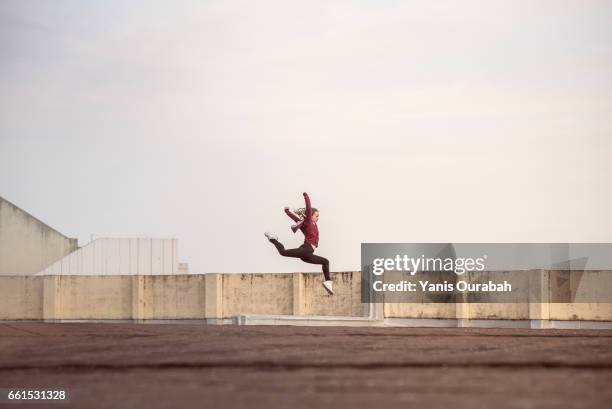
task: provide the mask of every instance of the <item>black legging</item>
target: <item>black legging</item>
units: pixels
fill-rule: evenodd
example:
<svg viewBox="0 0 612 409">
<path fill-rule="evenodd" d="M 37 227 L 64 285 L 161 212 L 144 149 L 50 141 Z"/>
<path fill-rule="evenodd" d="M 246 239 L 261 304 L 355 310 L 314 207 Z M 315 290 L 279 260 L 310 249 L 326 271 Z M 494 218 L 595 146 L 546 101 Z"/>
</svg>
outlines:
<svg viewBox="0 0 612 409">
<path fill-rule="evenodd" d="M 291 249 L 285 249 L 283 245 L 277 240 L 272 239 L 271 241 L 275 246 L 278 251 L 282 256 L 299 258 L 303 261 L 307 263 L 314 264 L 321 264 L 325 278 L 325 280 L 331 280 L 329 270 L 329 261 L 325 258 L 314 254 L 314 250 L 312 246 L 306 243 L 302 244 L 299 248 Z"/>
</svg>

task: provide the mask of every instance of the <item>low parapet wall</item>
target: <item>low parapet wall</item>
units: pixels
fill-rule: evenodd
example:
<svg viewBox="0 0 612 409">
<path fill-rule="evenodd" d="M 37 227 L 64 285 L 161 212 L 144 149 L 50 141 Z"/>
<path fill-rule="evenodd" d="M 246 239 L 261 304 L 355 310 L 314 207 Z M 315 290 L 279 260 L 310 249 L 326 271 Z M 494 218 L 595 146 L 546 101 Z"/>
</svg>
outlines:
<svg viewBox="0 0 612 409">
<path fill-rule="evenodd" d="M 335 273 L 334 279 L 337 293 L 333 298 L 327 295 L 321 285 L 320 274 L 311 273 L 265 274 L 221 274 L 85 276 L 81 275 L 21 276 L 0 276 L 0 320 L 108 320 L 201 319 L 225 319 L 244 314 L 363 316 L 365 309 L 361 301 L 360 274 L 352 272 Z"/>
<path fill-rule="evenodd" d="M 365 317 L 370 310 L 368 305 L 361 302 L 361 272 L 333 273 L 335 296 L 329 296 L 321 285 L 321 275 L 317 273 L 223 274 L 154 275 L 120 276 L 0 276 L 0 320 L 224 320 L 240 315 L 251 314 L 285 316 L 326 316 Z M 583 321 L 612 321 L 612 303 L 518 303 L 512 304 L 490 303 L 384 303 L 379 319 L 386 318 L 488 320 L 560 320 Z"/>
</svg>

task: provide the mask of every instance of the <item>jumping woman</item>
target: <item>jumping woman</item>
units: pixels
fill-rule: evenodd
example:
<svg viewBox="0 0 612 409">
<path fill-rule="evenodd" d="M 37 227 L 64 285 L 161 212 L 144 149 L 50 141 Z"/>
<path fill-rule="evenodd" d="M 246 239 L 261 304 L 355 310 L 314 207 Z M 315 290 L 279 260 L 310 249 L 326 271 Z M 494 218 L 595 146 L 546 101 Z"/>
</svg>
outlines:
<svg viewBox="0 0 612 409">
<path fill-rule="evenodd" d="M 319 234 L 317 224 L 319 217 L 319 212 L 316 208 L 312 208 L 308 193 L 303 193 L 306 207 L 304 213 L 304 219 L 302 220 L 296 215 L 290 211 L 288 207 L 285 207 L 285 213 L 296 222 L 295 228 L 301 230 L 305 237 L 304 242 L 299 248 L 287 249 L 279 242 L 277 236 L 269 232 L 265 233 L 266 238 L 273 243 L 281 256 L 299 258 L 306 263 L 315 264 L 321 264 L 325 280 L 322 285 L 329 294 L 334 294 L 329 271 L 329 261 L 325 258 L 314 254 L 315 248 L 318 247 Z"/>
</svg>

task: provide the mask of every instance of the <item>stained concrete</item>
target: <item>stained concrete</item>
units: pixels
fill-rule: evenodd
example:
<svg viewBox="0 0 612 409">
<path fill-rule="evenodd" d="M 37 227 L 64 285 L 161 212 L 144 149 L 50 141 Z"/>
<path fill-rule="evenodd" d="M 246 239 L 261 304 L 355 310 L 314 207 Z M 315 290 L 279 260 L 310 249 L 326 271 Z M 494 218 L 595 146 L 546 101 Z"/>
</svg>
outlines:
<svg viewBox="0 0 612 409">
<path fill-rule="evenodd" d="M 9 201 L 0 196 L 0 275 L 27 275 L 36 273 L 77 249 L 77 239 L 67 237 Z"/>
<path fill-rule="evenodd" d="M 399 408 L 414 407 L 439 408 L 608 408 L 612 392 L 612 330 L 545 330 L 450 328 L 378 328 L 296 327 L 280 326 L 254 327 L 182 325 L 72 324 L 12 323 L 0 325 L 0 378 L 4 387 L 66 388 L 72 397 L 66 408 L 145 408 L 192 407 L 217 408 Z M 39 404 L 18 406 L 37 408 Z"/>
</svg>

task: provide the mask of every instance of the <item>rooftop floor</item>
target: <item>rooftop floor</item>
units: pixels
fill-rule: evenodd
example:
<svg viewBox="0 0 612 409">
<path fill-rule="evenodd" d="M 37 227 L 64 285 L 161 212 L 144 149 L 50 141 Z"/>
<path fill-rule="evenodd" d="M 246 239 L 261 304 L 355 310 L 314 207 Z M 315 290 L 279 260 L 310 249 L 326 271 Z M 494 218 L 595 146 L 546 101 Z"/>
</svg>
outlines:
<svg viewBox="0 0 612 409">
<path fill-rule="evenodd" d="M 606 407 L 612 399 L 612 330 L 546 330 L 447 328 L 359 328 L 349 327 L 231 326 L 69 323 L 61 324 L 29 323 L 0 323 L 0 387 L 63 388 L 71 395 L 69 403 L 60 407 L 116 408 L 161 407 L 262 408 L 280 407 L 293 408 L 406 408 L 407 404 L 430 408 L 525 408 Z M 40 404 L 19 406 L 41 408 Z"/>
</svg>

